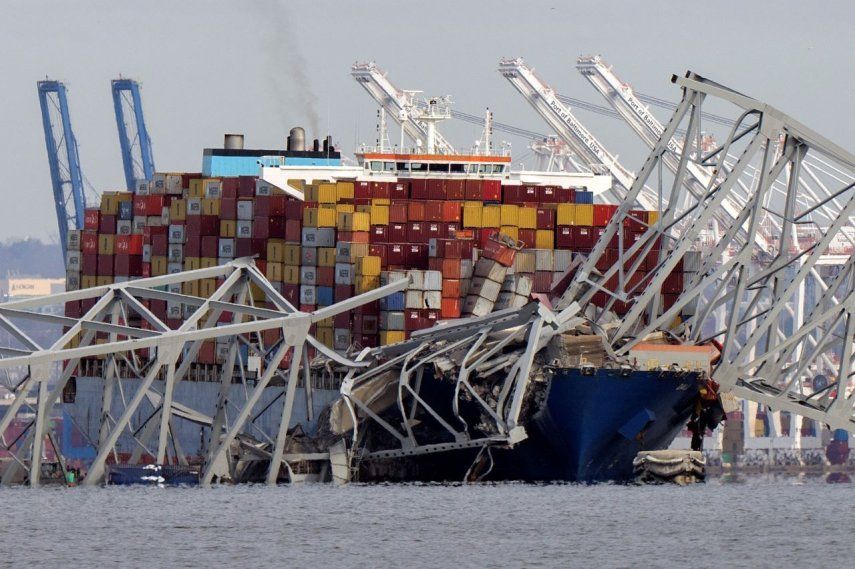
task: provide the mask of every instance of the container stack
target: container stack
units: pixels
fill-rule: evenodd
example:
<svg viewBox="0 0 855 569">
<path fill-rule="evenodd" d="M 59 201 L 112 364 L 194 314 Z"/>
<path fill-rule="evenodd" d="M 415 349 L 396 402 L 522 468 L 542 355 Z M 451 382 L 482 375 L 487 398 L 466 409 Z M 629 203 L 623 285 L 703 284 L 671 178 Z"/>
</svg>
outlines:
<svg viewBox="0 0 855 569">
<path fill-rule="evenodd" d="M 304 312 L 327 306 L 401 278 L 410 277 L 409 289 L 315 325 L 312 332 L 323 344 L 338 350 L 399 342 L 439 320 L 486 314 L 497 309 L 523 306 L 532 293 L 549 293 L 556 277 L 564 273 L 573 252 L 589 253 L 616 210 L 616 206 L 593 204 L 592 193 L 579 189 L 502 183 L 498 180 L 421 178 L 390 181 L 289 181 L 289 185 L 303 192 L 303 202 L 262 180 L 250 176 L 207 178 L 191 173 L 166 173 L 138 185 L 135 192 L 106 192 L 99 207 L 85 210 L 85 230 L 68 234 L 67 287 L 71 290 L 213 266 L 241 257 L 254 257 L 257 266 L 287 301 Z M 635 211 L 597 263 L 602 270 L 620 262 L 620 248 L 627 249 L 657 216 L 656 212 Z M 171 327 L 179 326 L 190 309 L 177 302 L 149 301 L 148 308 Z M 185 295 L 208 297 L 219 285 L 214 278 L 169 288 Z M 671 307 L 683 288 L 681 266 L 666 280 L 665 305 Z M 659 252 L 656 248 L 645 258 L 638 284 L 657 267 Z M 211 343 L 198 356 L 207 363 L 221 361 L 224 350 Z M 94 304 L 94 300 L 67 304 L 68 316 L 80 316 Z M 263 307 L 266 299 L 261 289 L 252 288 L 253 300 Z M 608 299 L 602 292 L 593 301 L 601 305 Z"/>
</svg>

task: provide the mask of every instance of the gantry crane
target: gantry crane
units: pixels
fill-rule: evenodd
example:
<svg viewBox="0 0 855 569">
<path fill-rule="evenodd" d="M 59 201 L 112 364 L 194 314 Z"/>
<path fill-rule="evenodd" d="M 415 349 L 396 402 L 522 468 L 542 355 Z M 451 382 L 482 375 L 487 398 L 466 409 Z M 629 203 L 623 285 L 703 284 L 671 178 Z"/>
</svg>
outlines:
<svg viewBox="0 0 855 569">
<path fill-rule="evenodd" d="M 76 139 L 71 124 L 65 84 L 50 79 L 37 82 L 37 87 L 41 111 L 59 233 L 60 242 L 64 259 L 67 249 L 68 230 L 83 229 L 86 201 Z"/>
<path fill-rule="evenodd" d="M 134 79 L 120 78 L 112 81 L 112 95 L 122 157 L 127 190 L 134 192 L 136 181 L 142 179 L 150 181 L 153 177 L 155 169 L 150 138 L 144 121 L 139 84 Z"/>
<path fill-rule="evenodd" d="M 570 147 L 575 154 L 593 169 L 601 166 L 607 172 L 612 175 L 616 191 L 612 190 L 610 197 L 616 202 L 620 202 L 627 193 L 635 178 L 634 174 L 622 166 L 614 155 L 610 153 L 572 113 L 551 88 L 543 82 L 521 58 L 500 59 L 498 70 L 526 99 L 551 127 Z M 645 209 L 658 209 L 659 197 L 647 189 L 637 196 L 638 201 Z"/>
<path fill-rule="evenodd" d="M 406 134 L 417 144 L 427 146 L 429 140 L 433 141 L 435 152 L 442 154 L 455 154 L 454 147 L 436 130 L 434 120 L 422 120 L 418 102 L 413 97 L 419 91 L 408 91 L 399 89 L 388 80 L 385 73 L 373 62 L 368 63 L 355 63 L 351 69 L 351 74 L 358 83 L 363 86 L 375 101 L 399 124 Z"/>
</svg>

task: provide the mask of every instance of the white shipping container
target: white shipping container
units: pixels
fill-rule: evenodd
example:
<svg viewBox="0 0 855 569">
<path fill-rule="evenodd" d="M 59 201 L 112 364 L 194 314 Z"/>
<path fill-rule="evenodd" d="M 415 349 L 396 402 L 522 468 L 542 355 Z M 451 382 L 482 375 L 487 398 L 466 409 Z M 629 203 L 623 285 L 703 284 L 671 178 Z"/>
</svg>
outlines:
<svg viewBox="0 0 855 569">
<path fill-rule="evenodd" d="M 189 198 L 186 202 L 186 215 L 201 215 L 202 211 L 202 207 L 201 198 Z"/>
<path fill-rule="evenodd" d="M 317 303 L 317 299 L 316 288 L 314 285 L 300 285 L 300 304 L 314 305 Z"/>
<path fill-rule="evenodd" d="M 348 349 L 352 343 L 351 338 L 351 333 L 350 329 L 344 328 L 334 328 L 334 349 L 336 350 L 343 351 Z"/>
<path fill-rule="evenodd" d="M 255 186 L 255 194 L 258 196 L 268 196 L 272 195 L 273 191 L 273 186 L 269 183 L 260 178 L 256 179 Z"/>
<path fill-rule="evenodd" d="M 469 295 L 477 295 L 492 302 L 496 301 L 501 290 L 501 284 L 495 281 L 489 279 L 478 277 L 474 277 L 472 280 L 469 291 Z"/>
<path fill-rule="evenodd" d="M 428 244 L 428 253 L 429 257 L 436 257 L 438 252 L 438 246 L 437 248 L 438 243 L 436 238 L 430 238 Z"/>
<path fill-rule="evenodd" d="M 500 283 L 503 282 L 507 272 L 507 268 L 500 264 L 492 260 L 485 258 L 481 258 L 475 265 L 474 277 L 486 278 Z"/>
<path fill-rule="evenodd" d="M 380 281 L 381 287 L 391 283 L 407 278 L 407 273 L 400 271 L 382 271 L 380 277 Z"/>
<path fill-rule="evenodd" d="M 316 247 L 335 247 L 336 241 L 336 228 L 318 228 L 315 230 L 316 234 Z"/>
<path fill-rule="evenodd" d="M 66 270 L 80 271 L 82 263 L 82 253 L 79 251 L 68 251 L 66 254 Z"/>
<path fill-rule="evenodd" d="M 218 261 L 218 265 L 224 265 L 234 260 L 234 258 L 232 257 L 219 257 L 217 261 Z"/>
<path fill-rule="evenodd" d="M 147 223 L 147 218 L 144 216 L 134 216 L 132 223 L 132 232 L 135 234 L 142 234 Z M 166 224 L 168 226 L 168 220 Z"/>
<path fill-rule="evenodd" d="M 166 193 L 172 195 L 182 195 L 182 176 L 179 174 L 166 174 Z"/>
<path fill-rule="evenodd" d="M 407 270 L 407 276 L 410 277 L 410 281 L 409 290 L 417 290 L 419 291 L 424 290 L 424 271 L 418 270 Z"/>
<path fill-rule="evenodd" d="M 168 285 L 167 286 L 167 291 L 171 293 L 180 294 L 182 293 L 182 287 L 181 283 L 172 283 Z M 167 272 L 172 273 L 171 269 L 169 267 Z"/>
<path fill-rule="evenodd" d="M 441 291 L 426 291 L 423 293 L 424 299 L 424 304 L 425 308 L 437 310 L 441 309 L 442 295 Z"/>
<path fill-rule="evenodd" d="M 116 223 L 116 235 L 130 235 L 132 232 L 132 220 L 118 220 Z"/>
<path fill-rule="evenodd" d="M 313 266 L 301 266 L 300 271 L 300 280 L 301 284 L 312 285 L 317 285 L 317 268 Z"/>
<path fill-rule="evenodd" d="M 380 313 L 380 328 L 386 330 L 405 330 L 405 314 L 401 311 L 390 311 L 388 312 L 384 311 Z"/>
<path fill-rule="evenodd" d="M 148 195 L 150 191 L 150 185 L 148 179 L 137 179 L 134 183 L 134 192 L 138 195 Z"/>
<path fill-rule="evenodd" d="M 349 263 L 336 263 L 335 268 L 335 284 L 342 285 L 349 285 L 353 284 L 354 266 Z"/>
<path fill-rule="evenodd" d="M 142 250 L 142 259 L 144 263 L 151 263 L 151 244 L 145 243 Z"/>
<path fill-rule="evenodd" d="M 410 309 L 420 309 L 425 308 L 424 303 L 424 299 L 423 292 L 419 290 L 407 290 L 405 294 L 405 308 Z"/>
<path fill-rule="evenodd" d="M 251 221 L 253 218 L 253 202 L 249 200 L 238 200 L 237 203 L 237 219 L 240 220 Z"/>
<path fill-rule="evenodd" d="M 168 225 L 170 221 L 169 207 L 168 206 L 164 206 L 161 211 L 160 220 L 161 225 Z"/>
<path fill-rule="evenodd" d="M 167 318 L 172 319 L 180 319 L 182 316 L 182 304 L 180 303 L 168 301 L 166 309 L 167 309 Z"/>
<path fill-rule="evenodd" d="M 423 281 L 424 290 L 429 291 L 442 291 L 442 274 L 440 271 L 428 270 L 424 272 L 424 283 Z"/>
<path fill-rule="evenodd" d="M 534 273 L 536 269 L 536 261 L 535 254 L 530 251 L 518 251 L 515 256 L 513 267 L 514 267 L 515 273 Z"/>
<path fill-rule="evenodd" d="M 537 271 L 553 271 L 554 263 L 553 250 L 547 249 L 535 249 L 535 267 Z"/>
<path fill-rule="evenodd" d="M 235 240 L 232 238 L 220 238 L 218 241 L 218 256 L 222 258 L 233 258 L 235 254 Z"/>
<path fill-rule="evenodd" d="M 205 193 L 206 197 L 213 198 L 218 198 L 222 196 L 222 182 L 219 180 L 210 180 L 205 183 Z"/>
<path fill-rule="evenodd" d="M 469 279 L 473 277 L 475 263 L 471 260 L 461 260 L 461 279 Z"/>
<path fill-rule="evenodd" d="M 701 262 L 701 251 L 688 251 L 684 254 L 683 261 L 683 266 L 684 272 L 689 273 L 696 273 L 700 270 Z"/>
<path fill-rule="evenodd" d="M 468 315 L 479 316 L 485 316 L 494 310 L 494 302 L 488 300 L 476 295 L 470 294 L 465 299 L 463 307 L 463 313 Z"/>
<path fill-rule="evenodd" d="M 514 291 L 517 295 L 521 295 L 523 298 L 527 298 L 531 294 L 533 286 L 533 280 L 527 275 L 514 275 L 515 282 Z"/>
<path fill-rule="evenodd" d="M 318 237 L 317 232 L 317 228 L 302 227 L 301 243 L 305 247 L 320 247 L 317 243 Z"/>
<path fill-rule="evenodd" d="M 150 194 L 156 194 L 161 195 L 166 193 L 166 174 L 162 173 L 155 173 L 149 188 Z"/>
<path fill-rule="evenodd" d="M 173 245 L 168 246 L 168 262 L 171 263 L 180 264 L 184 261 L 183 249 L 183 245 Z"/>
<path fill-rule="evenodd" d="M 66 247 L 68 251 L 81 251 L 81 230 L 69 230 L 67 234 Z"/>
<path fill-rule="evenodd" d="M 554 263 L 553 267 L 555 271 L 565 272 L 571 263 L 572 257 L 573 252 L 568 250 L 553 250 L 553 259 Z"/>
<path fill-rule="evenodd" d="M 80 276 L 79 272 L 73 271 L 67 271 L 66 276 L 66 280 L 65 291 L 75 291 L 80 289 Z"/>
<path fill-rule="evenodd" d="M 148 216 L 146 219 L 146 225 L 154 227 L 168 225 L 168 219 L 165 224 L 161 216 Z"/>
<path fill-rule="evenodd" d="M 252 238 L 252 221 L 241 220 L 236 222 L 236 237 L 241 238 Z"/>
<path fill-rule="evenodd" d="M 185 229 L 184 225 L 171 224 L 168 228 L 168 238 L 170 244 L 183 244 L 185 241 Z"/>
</svg>

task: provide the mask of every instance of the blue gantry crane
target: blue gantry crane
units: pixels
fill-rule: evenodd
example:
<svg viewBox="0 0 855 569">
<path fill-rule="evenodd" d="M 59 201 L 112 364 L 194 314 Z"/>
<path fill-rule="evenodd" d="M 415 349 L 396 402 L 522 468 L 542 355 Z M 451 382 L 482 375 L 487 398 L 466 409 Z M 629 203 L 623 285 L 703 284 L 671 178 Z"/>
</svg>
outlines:
<svg viewBox="0 0 855 569">
<path fill-rule="evenodd" d="M 73 133 L 70 119 L 65 85 L 58 81 L 48 79 L 37 83 L 48 157 L 61 245 L 64 258 L 66 251 L 68 230 L 73 229 L 82 229 L 84 224 L 84 213 L 86 201 L 76 139 Z"/>
<path fill-rule="evenodd" d="M 126 184 L 128 191 L 135 191 L 135 184 L 137 180 L 145 179 L 150 181 L 153 177 L 155 170 L 150 138 L 145 124 L 142 107 L 139 83 L 131 79 L 121 78 L 112 81 L 112 94 L 122 155 Z"/>
</svg>

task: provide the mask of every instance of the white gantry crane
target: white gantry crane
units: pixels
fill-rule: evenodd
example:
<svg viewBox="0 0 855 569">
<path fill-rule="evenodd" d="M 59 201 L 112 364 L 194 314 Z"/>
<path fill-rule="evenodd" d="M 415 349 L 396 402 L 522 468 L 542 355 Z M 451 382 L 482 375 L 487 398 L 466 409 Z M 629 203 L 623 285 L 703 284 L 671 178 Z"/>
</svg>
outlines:
<svg viewBox="0 0 855 569">
<path fill-rule="evenodd" d="M 712 371 L 715 380 L 739 397 L 853 432 L 853 359 L 855 343 L 855 254 L 840 263 L 821 293 L 804 297 L 804 319 L 794 319 L 786 312 L 813 271 L 821 267 L 838 242 L 855 231 L 855 156 L 777 109 L 690 72 L 684 77 L 672 79 L 683 89 L 683 98 L 651 151 L 629 193 L 557 307 L 570 307 L 575 303 L 586 308 L 595 328 L 601 330 L 618 359 L 627 355 L 632 346 L 661 330 L 690 343 L 720 342 L 722 355 Z M 621 261 L 602 273 L 594 265 L 631 215 L 632 203 L 646 183 L 663 184 L 658 172 L 679 127 L 686 129 L 686 142 L 678 152 L 679 165 L 662 215 L 622 255 Z M 690 253 L 702 230 L 737 192 L 737 182 L 753 170 L 745 206 L 732 221 L 722 220 L 719 242 L 702 257 Z M 699 117 L 707 104 L 727 103 L 734 112 L 733 126 L 719 147 L 707 153 L 696 145 L 701 133 Z M 827 192 L 815 198 L 802 192 L 805 161 L 826 164 L 840 175 L 838 183 L 825 185 Z M 781 242 L 790 245 L 774 248 L 763 264 L 754 261 L 760 253 L 756 237 L 763 215 L 773 217 L 781 228 Z M 720 173 L 702 196 L 691 195 L 685 183 L 689 162 Z M 606 294 L 606 309 L 616 302 L 626 303 L 627 313 L 618 320 L 591 302 L 598 293 Z M 798 226 L 817 223 L 817 219 L 829 220 L 813 240 L 791 239 Z M 832 363 L 835 369 L 828 382 L 814 382 L 814 369 Z M 726 321 L 710 331 L 710 316 L 720 307 L 725 307 Z M 678 284 L 672 274 L 682 262 L 686 280 Z M 653 269 L 640 262 L 658 247 Z M 775 186 L 786 188 L 781 199 L 768 199 Z M 725 163 L 730 153 L 736 158 L 729 168 Z"/>
<path fill-rule="evenodd" d="M 600 168 L 612 175 L 615 188 L 609 195 L 617 203 L 621 203 L 635 178 L 634 174 L 622 166 L 614 155 L 610 153 L 572 113 L 570 109 L 559 99 L 554 90 L 541 80 L 522 58 L 510 58 L 500 60 L 498 70 L 526 99 L 581 160 L 594 170 Z M 647 209 L 658 209 L 659 197 L 649 190 L 645 190 L 638 195 L 636 199 L 641 206 Z"/>
<path fill-rule="evenodd" d="M 362 85 L 371 96 L 401 127 L 406 134 L 413 142 L 426 148 L 431 145 L 429 151 L 441 154 L 455 154 L 455 149 L 436 129 L 436 121 L 448 118 L 448 110 L 447 99 L 430 99 L 437 102 L 432 106 L 429 104 L 427 109 L 423 109 L 414 96 L 420 91 L 400 90 L 386 77 L 386 73 L 373 62 L 352 64 L 351 74 L 356 81 Z"/>
</svg>

